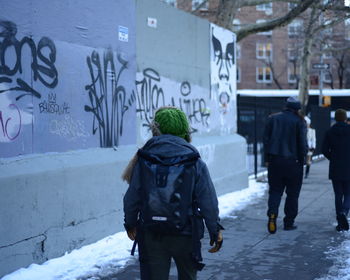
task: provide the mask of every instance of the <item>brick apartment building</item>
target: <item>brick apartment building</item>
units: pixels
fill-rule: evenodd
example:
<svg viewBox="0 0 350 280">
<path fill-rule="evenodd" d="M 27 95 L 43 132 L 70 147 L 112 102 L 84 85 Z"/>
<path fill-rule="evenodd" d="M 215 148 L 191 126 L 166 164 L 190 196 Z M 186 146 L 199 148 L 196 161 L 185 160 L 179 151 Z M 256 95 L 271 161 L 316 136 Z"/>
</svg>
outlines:
<svg viewBox="0 0 350 280">
<path fill-rule="evenodd" d="M 301 35 L 306 20 L 300 17 L 287 26 L 269 31 L 251 35 L 240 41 L 237 46 L 237 89 L 296 89 L 298 86 L 300 51 L 303 40 Z M 322 55 L 315 55 L 312 59 L 312 64 L 322 62 L 330 65 L 330 69 L 323 71 L 323 88 L 350 88 L 349 68 L 346 72 L 346 66 L 349 66 L 350 54 L 345 52 L 336 54 L 328 53 Z M 256 23 L 285 14 L 287 10 L 292 8 L 290 4 L 281 2 L 277 2 L 256 6 L 244 7 L 239 10 L 232 24 L 235 30 L 246 24 Z M 195 11 L 202 2 L 202 0 L 162 0 L 169 4 L 180 9 L 190 12 L 194 11 L 196 15 L 200 16 L 209 20 L 215 22 L 215 11 L 218 4 L 218 0 L 211 0 L 206 3 L 199 10 Z M 348 43 L 350 39 L 350 21 L 345 21 L 345 23 L 329 29 L 322 32 L 323 39 L 333 43 L 333 49 Z M 310 75 L 311 88 L 318 88 L 320 71 L 312 69 Z M 329 14 L 324 14 L 324 21 L 335 15 Z M 345 70 L 339 72 L 343 66 Z"/>
</svg>

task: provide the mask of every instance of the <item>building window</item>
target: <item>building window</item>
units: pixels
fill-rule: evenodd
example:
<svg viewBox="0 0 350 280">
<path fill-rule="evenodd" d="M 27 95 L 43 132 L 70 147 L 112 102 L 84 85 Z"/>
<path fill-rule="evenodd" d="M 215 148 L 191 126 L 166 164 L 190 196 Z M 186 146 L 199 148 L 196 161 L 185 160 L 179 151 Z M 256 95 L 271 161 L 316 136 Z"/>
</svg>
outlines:
<svg viewBox="0 0 350 280">
<path fill-rule="evenodd" d="M 262 35 L 272 35 L 272 30 L 270 30 L 268 31 L 260 32 L 257 34 Z M 255 22 L 258 24 L 263 23 L 267 21 L 263 19 L 260 19 Z"/>
<path fill-rule="evenodd" d="M 317 86 L 319 82 L 318 79 L 319 79 L 318 75 L 311 75 L 310 78 L 310 84 L 314 86 Z"/>
<path fill-rule="evenodd" d="M 164 0 L 162 1 L 174 7 L 176 7 L 176 3 L 177 5 L 176 0 Z"/>
<path fill-rule="evenodd" d="M 331 36 L 333 32 L 333 28 L 331 27 L 326 28 L 324 30 L 324 34 L 330 36 Z M 324 23 L 324 25 L 330 25 L 332 22 L 332 20 L 325 20 Z"/>
<path fill-rule="evenodd" d="M 288 3 L 288 10 L 291 10 L 295 8 L 296 6 L 297 8 L 297 3 Z"/>
<path fill-rule="evenodd" d="M 238 44 L 236 44 L 236 58 L 239 59 L 241 58 L 241 46 Z"/>
<path fill-rule="evenodd" d="M 345 38 L 346 40 L 350 40 L 350 20 L 349 18 L 345 20 Z"/>
<path fill-rule="evenodd" d="M 256 70 L 256 82 L 259 83 L 271 83 L 272 79 L 272 75 L 271 68 L 269 67 L 257 67 Z"/>
<path fill-rule="evenodd" d="M 291 60 L 296 60 L 298 56 L 298 51 L 296 47 L 289 45 L 288 48 L 288 59 Z"/>
<path fill-rule="evenodd" d="M 332 58 L 332 53 L 330 52 L 324 52 L 322 55 L 324 59 L 328 59 Z"/>
<path fill-rule="evenodd" d="M 288 33 L 289 37 L 294 37 L 300 35 L 300 34 L 302 30 L 302 24 L 303 24 L 302 20 L 295 20 L 290 24 L 288 26 Z"/>
<path fill-rule="evenodd" d="M 332 51 L 326 51 L 332 49 L 332 43 L 326 43 L 324 44 L 323 45 L 323 50 L 322 57 L 325 59 L 330 59 L 334 56 L 332 56 Z"/>
<path fill-rule="evenodd" d="M 298 79 L 298 76 L 297 71 L 299 71 L 292 66 L 289 66 L 288 69 L 288 82 L 291 83 L 296 83 Z"/>
<path fill-rule="evenodd" d="M 240 67 L 237 67 L 237 72 L 236 70 L 237 75 L 236 79 L 237 77 L 237 82 L 238 84 L 241 80 L 241 71 Z"/>
<path fill-rule="evenodd" d="M 192 10 L 197 10 L 199 6 L 202 6 L 198 9 L 201 10 L 208 10 L 209 4 L 209 0 L 205 2 L 205 0 L 192 0 Z M 206 3 L 202 5 L 203 2 L 204 2 Z"/>
<path fill-rule="evenodd" d="M 232 23 L 233 27 L 233 31 L 237 31 L 240 30 L 241 26 L 240 25 L 240 20 L 238 19 L 233 19 Z"/>
<path fill-rule="evenodd" d="M 332 82 L 332 76 L 330 72 L 328 70 L 325 74 L 324 72 L 323 78 L 323 82 L 330 83 Z"/>
<path fill-rule="evenodd" d="M 259 5 L 256 6 L 256 10 L 259 11 L 263 11 L 267 14 L 272 14 L 272 2 L 268 3 L 267 3 Z"/>
<path fill-rule="evenodd" d="M 272 43 L 257 43 L 256 46 L 256 58 L 261 59 L 267 59 L 271 61 L 272 59 Z"/>
</svg>

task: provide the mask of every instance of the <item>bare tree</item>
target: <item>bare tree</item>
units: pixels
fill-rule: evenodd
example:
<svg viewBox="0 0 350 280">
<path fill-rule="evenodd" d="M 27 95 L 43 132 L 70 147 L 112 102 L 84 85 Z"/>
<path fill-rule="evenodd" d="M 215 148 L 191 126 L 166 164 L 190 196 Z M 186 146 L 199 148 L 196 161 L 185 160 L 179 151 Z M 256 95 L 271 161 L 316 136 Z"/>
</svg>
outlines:
<svg viewBox="0 0 350 280">
<path fill-rule="evenodd" d="M 304 40 L 301 60 L 300 69 L 299 94 L 299 98 L 301 101 L 304 108 L 307 106 L 308 102 L 310 82 L 310 75 L 311 61 L 316 49 L 321 49 L 320 56 L 331 50 L 328 48 L 322 48 L 326 44 L 322 33 L 331 28 L 336 26 L 340 23 L 344 22 L 350 15 L 346 10 L 338 10 L 339 1 L 323 1 L 325 4 L 321 10 L 320 3 L 315 3 L 310 7 L 311 11 L 306 15 L 304 14 L 307 20 L 303 36 Z M 327 16 L 327 20 L 324 20 L 324 16 Z M 317 43 L 322 47 L 318 48 Z"/>
<path fill-rule="evenodd" d="M 214 21 L 214 23 L 227 29 L 236 32 L 237 36 L 237 41 L 239 41 L 251 34 L 254 34 L 260 32 L 268 31 L 276 28 L 285 26 L 309 8 L 313 4 L 317 3 L 321 0 L 252 0 L 219 0 L 219 5 L 213 10 L 209 10 L 208 13 L 216 13 L 216 18 Z M 238 9 L 245 7 L 262 5 L 263 4 L 272 3 L 276 2 L 293 3 L 297 5 L 292 9 L 281 16 L 262 23 L 257 24 L 253 23 L 246 26 L 237 31 L 233 29 L 232 23 L 237 13 Z M 192 13 L 197 14 L 206 4 L 209 0 L 204 0 Z"/>
<path fill-rule="evenodd" d="M 350 17 L 350 7 L 344 5 L 344 1 L 338 0 L 218 0 L 219 4 L 214 9 L 207 12 L 212 15 L 216 15 L 214 22 L 218 25 L 235 32 L 237 36 L 237 42 L 252 34 L 268 31 L 288 25 L 295 19 L 300 17 L 304 18 L 304 29 L 301 37 L 302 45 L 300 60 L 294 63 L 295 69 L 298 64 L 300 73 L 298 76 L 299 96 L 303 106 L 307 106 L 310 84 L 309 75 L 310 77 L 311 60 L 314 55 L 317 38 L 322 31 L 327 29 L 344 21 L 345 19 Z M 245 24 L 238 29 L 232 24 L 240 8 L 260 5 L 270 3 L 278 3 L 276 2 L 293 4 L 294 8 L 286 11 L 274 18 L 271 18 L 261 23 L 257 23 Z M 333 16 L 330 21 L 325 22 L 320 20 L 321 15 L 331 12 Z M 194 13 L 198 13 L 198 10 L 205 5 L 208 0 L 204 0 Z M 281 87 L 277 79 L 276 86 Z M 345 70 L 341 70 L 341 73 L 345 73 Z"/>
</svg>

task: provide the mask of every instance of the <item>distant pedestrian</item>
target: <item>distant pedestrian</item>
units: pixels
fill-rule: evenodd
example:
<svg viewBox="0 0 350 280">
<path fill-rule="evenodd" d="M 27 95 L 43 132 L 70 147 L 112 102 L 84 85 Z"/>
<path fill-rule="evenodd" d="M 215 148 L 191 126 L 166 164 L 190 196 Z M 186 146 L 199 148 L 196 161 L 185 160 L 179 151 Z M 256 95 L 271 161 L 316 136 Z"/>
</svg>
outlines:
<svg viewBox="0 0 350 280">
<path fill-rule="evenodd" d="M 283 220 L 284 224 L 284 230 L 293 230 L 297 228 L 294 222 L 298 212 L 298 200 L 302 184 L 303 174 L 303 166 L 307 152 L 306 133 L 306 127 L 305 122 L 298 112 L 301 107 L 301 103 L 294 97 L 288 97 L 285 108 L 282 112 L 280 112 L 269 116 L 264 133 L 264 148 L 266 165 L 268 166 L 268 178 L 269 188 L 268 209 L 267 213 L 268 217 L 268 231 L 273 234 L 277 229 L 276 221 L 278 216 L 279 208 L 283 193 L 286 191 L 286 197 L 284 209 L 285 215 Z"/>
<path fill-rule="evenodd" d="M 311 119 L 306 116 L 305 115 L 305 119 L 307 126 L 307 141 L 308 149 L 306 159 L 306 163 L 305 178 L 307 178 L 309 174 L 312 161 L 312 157 L 316 147 L 316 134 L 315 130 L 311 125 Z"/>
<path fill-rule="evenodd" d="M 180 110 L 174 107 L 162 107 L 156 111 L 151 127 L 153 136 L 137 153 L 124 172 L 123 179 L 129 183 L 129 187 L 124 197 L 125 228 L 130 239 L 138 242 L 141 279 L 165 280 L 169 278 L 171 259 L 174 259 L 180 280 L 196 280 L 197 270 L 203 269 L 200 241 L 203 237 L 204 229 L 203 219 L 210 235 L 210 245 L 215 245 L 208 251 L 213 253 L 220 250 L 223 240 L 219 218 L 218 202 L 215 190 L 206 165 L 200 158 L 199 154 L 195 147 L 191 145 L 190 128 L 186 115 Z"/>
<path fill-rule="evenodd" d="M 342 109 L 336 109 L 335 116 L 336 123 L 326 132 L 322 146 L 322 152 L 329 161 L 329 179 L 331 179 L 334 191 L 335 199 L 335 203 L 336 217 L 338 224 L 336 227 L 337 231 L 349 230 L 349 224 L 347 218 L 350 206 L 350 126 L 347 122 L 347 112 Z"/>
</svg>

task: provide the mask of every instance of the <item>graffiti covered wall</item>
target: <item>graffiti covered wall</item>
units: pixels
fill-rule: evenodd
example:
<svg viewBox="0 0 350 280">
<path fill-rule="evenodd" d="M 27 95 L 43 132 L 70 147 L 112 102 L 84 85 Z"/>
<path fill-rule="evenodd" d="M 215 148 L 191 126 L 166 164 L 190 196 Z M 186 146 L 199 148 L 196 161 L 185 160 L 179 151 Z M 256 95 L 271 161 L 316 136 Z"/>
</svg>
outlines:
<svg viewBox="0 0 350 280">
<path fill-rule="evenodd" d="M 135 75 L 135 13 L 133 5 L 125 1 L 109 1 L 100 7 L 93 1 L 84 5 L 85 11 L 79 7 L 79 1 L 70 5 L 54 1 L 46 8 L 41 1 L 24 1 L 19 13 L 15 4 L 8 3 L 3 6 L 0 21 L 0 157 L 9 157 L 33 153 L 57 152 L 95 147 L 108 147 L 136 143 L 135 125 L 135 104 L 136 98 L 133 94 Z M 94 8 L 92 16 L 88 5 Z M 105 17 L 103 23 L 97 19 Z M 86 15 L 91 15 L 91 19 L 87 20 Z M 108 6 L 112 12 L 106 12 Z M 60 12 L 57 8 L 62 5 Z"/>
<path fill-rule="evenodd" d="M 137 101 L 136 107 L 140 130 L 139 140 L 144 141 L 150 136 L 148 128 L 156 109 L 161 106 L 169 105 L 181 107 L 187 115 L 191 125 L 193 136 L 216 135 L 228 135 L 236 132 L 236 90 L 235 35 L 231 32 L 210 24 L 206 21 L 179 12 L 166 5 L 153 3 L 139 1 L 137 7 L 137 27 L 139 31 L 137 38 L 137 65 L 136 90 Z M 216 36 L 213 38 L 213 29 Z M 172 20 L 176 18 L 176 23 Z"/>
<path fill-rule="evenodd" d="M 168 78 L 163 77 L 155 70 L 151 68 L 147 68 L 141 73 L 137 73 L 136 85 L 137 93 L 137 100 L 136 109 L 137 115 L 140 121 L 141 136 L 144 141 L 150 136 L 150 125 L 153 119 L 154 113 L 156 109 L 162 106 L 175 106 L 182 109 L 186 114 L 189 120 L 191 127 L 191 133 L 201 133 L 210 130 L 211 104 L 208 103 L 208 100 L 203 93 L 209 93 L 204 89 L 185 81 L 178 83 Z"/>
</svg>

